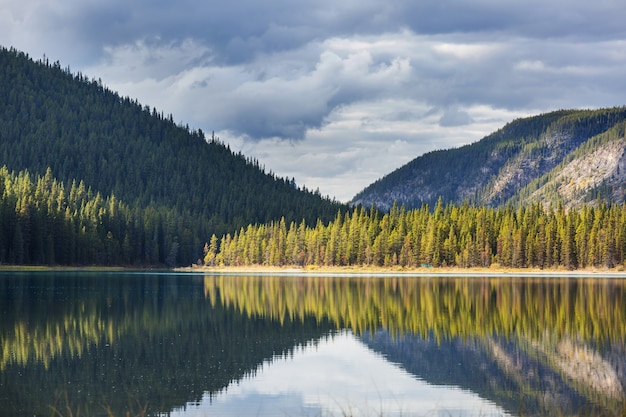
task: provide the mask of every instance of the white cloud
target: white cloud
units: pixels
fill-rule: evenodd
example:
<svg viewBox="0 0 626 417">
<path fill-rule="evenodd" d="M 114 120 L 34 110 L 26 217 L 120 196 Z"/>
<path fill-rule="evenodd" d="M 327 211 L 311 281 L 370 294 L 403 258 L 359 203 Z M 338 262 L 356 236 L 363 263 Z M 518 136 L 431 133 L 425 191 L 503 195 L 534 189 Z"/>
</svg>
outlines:
<svg viewBox="0 0 626 417">
<path fill-rule="evenodd" d="M 492 55 L 502 48 L 500 45 L 494 44 L 470 44 L 456 43 L 458 44 L 450 43 L 438 43 L 433 46 L 433 50 L 443 55 L 449 55 L 461 61 L 475 61 L 485 59 L 490 55 Z"/>
</svg>

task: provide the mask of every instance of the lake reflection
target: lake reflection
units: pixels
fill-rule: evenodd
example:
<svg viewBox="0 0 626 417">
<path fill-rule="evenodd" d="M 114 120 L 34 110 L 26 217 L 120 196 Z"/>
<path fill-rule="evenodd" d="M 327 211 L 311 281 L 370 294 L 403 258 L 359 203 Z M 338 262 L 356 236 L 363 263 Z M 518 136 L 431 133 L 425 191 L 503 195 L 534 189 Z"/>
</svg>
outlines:
<svg viewBox="0 0 626 417">
<path fill-rule="evenodd" d="M 179 417 L 224 416 L 234 416 L 249 415 L 262 417 L 267 416 L 335 416 L 354 415 L 379 416 L 436 415 L 440 412 L 447 416 L 501 416 L 505 414 L 501 408 L 471 392 L 460 388 L 431 384 L 410 374 L 400 366 L 389 362 L 385 357 L 370 350 L 350 332 L 342 333 L 296 350 L 292 357 L 267 363 L 255 376 L 246 378 L 214 398 L 207 398 L 200 404 L 172 414 Z"/>
<path fill-rule="evenodd" d="M 0 415 L 14 416 L 53 415 L 50 405 L 56 404 L 62 415 L 108 415 L 105 405 L 116 416 L 139 414 L 147 404 L 147 415 L 205 416 L 220 415 L 334 416 L 351 415 L 573 415 L 620 414 L 624 411 L 626 310 L 626 281 L 611 279 L 551 278 L 508 278 L 254 276 L 130 273 L 5 273 L 0 274 Z"/>
</svg>

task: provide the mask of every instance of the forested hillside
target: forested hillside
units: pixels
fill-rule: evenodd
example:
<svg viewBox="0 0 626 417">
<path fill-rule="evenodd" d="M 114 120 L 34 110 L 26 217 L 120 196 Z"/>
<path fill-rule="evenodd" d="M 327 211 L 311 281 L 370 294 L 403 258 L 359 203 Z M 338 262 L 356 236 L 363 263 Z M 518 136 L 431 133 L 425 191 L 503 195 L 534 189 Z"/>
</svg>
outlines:
<svg viewBox="0 0 626 417">
<path fill-rule="evenodd" d="M 423 202 L 433 206 L 440 196 L 446 202 L 461 203 L 465 201 L 480 205 L 496 206 L 510 203 L 525 204 L 530 191 L 517 195 L 519 190 L 545 175 L 554 176 L 551 172 L 567 158 L 587 158 L 587 163 L 578 165 L 609 166 L 602 175 L 580 168 L 570 175 L 577 184 L 578 194 L 555 192 L 543 195 L 553 202 L 560 202 L 567 206 L 580 206 L 581 203 L 595 198 L 599 192 L 611 202 L 624 202 L 624 194 L 621 190 L 623 181 L 615 181 L 621 174 L 618 167 L 623 163 L 623 147 L 616 146 L 588 157 L 595 148 L 586 144 L 594 137 L 605 133 L 626 120 L 626 107 L 597 110 L 563 110 L 513 121 L 480 141 L 458 148 L 431 152 L 417 158 L 369 186 L 354 197 L 353 203 L 368 206 L 372 204 L 387 210 L 396 202 L 410 208 L 419 208 Z M 624 141 L 623 128 L 613 132 L 613 138 L 621 132 L 620 140 Z M 579 147 L 583 150 L 572 154 Z M 533 201 L 541 200 L 538 195 Z"/>
<path fill-rule="evenodd" d="M 152 236 L 141 238 L 127 234 L 134 251 L 124 262 L 162 264 L 167 260 L 188 265 L 200 256 L 203 243 L 214 233 L 222 235 L 248 224 L 269 222 L 284 217 L 290 221 L 313 223 L 319 219 L 330 220 L 343 206 L 297 185 L 294 180 L 278 178 L 255 162 L 235 153 L 213 136 L 207 141 L 203 132 L 175 124 L 173 118 L 107 89 L 100 80 L 91 80 L 47 60 L 34 61 L 22 52 L 2 48 L 0 52 L 0 166 L 4 165 L 17 176 L 32 175 L 31 183 L 45 175 L 63 185 L 65 192 L 80 184 L 102 199 L 122 200 L 127 208 L 146 223 L 143 232 Z M 7 250 L 0 253 L 0 262 L 51 263 L 83 263 L 100 262 L 103 258 L 59 257 L 57 252 L 36 256 L 33 247 L 12 248 L 13 257 L 9 259 L 9 248 L 16 240 L 24 242 L 46 241 L 49 236 L 35 236 L 39 231 L 29 226 L 38 207 L 37 198 L 32 197 L 33 206 L 20 204 L 14 224 L 5 224 L 10 230 L 2 235 Z M 103 230 L 103 234 L 122 248 L 126 231 Z M 58 208 L 62 214 L 68 206 Z"/>
<path fill-rule="evenodd" d="M 60 264 L 65 265 L 88 264 L 108 265 L 153 264 L 160 263 L 161 258 L 167 265 L 174 266 L 182 243 L 195 237 L 191 233 L 194 224 L 191 219 L 175 215 L 175 211 L 161 212 L 152 207 L 144 209 L 137 207 L 131 208 L 113 196 L 105 197 L 86 187 L 83 181 L 74 181 L 67 187 L 52 177 L 50 168 L 44 176 L 33 177 L 27 171 L 11 172 L 5 167 L 0 168 L 0 262 L 12 264 Z M 173 239 L 171 245 L 162 245 L 168 239 Z"/>
</svg>

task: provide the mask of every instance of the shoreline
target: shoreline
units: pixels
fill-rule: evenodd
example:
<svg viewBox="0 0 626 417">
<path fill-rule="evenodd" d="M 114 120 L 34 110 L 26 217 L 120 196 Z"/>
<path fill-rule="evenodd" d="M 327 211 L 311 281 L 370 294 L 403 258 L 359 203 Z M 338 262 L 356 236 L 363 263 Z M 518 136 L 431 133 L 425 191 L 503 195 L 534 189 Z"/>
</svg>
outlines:
<svg viewBox="0 0 626 417">
<path fill-rule="evenodd" d="M 305 275 L 316 276 L 333 275 L 376 276 L 465 276 L 469 277 L 490 276 L 533 277 L 551 276 L 558 277 L 609 277 L 626 278 L 626 270 L 621 266 L 614 268 L 591 268 L 571 270 L 563 269 L 482 267 L 463 268 L 457 267 L 417 267 L 419 268 L 356 266 L 312 266 L 302 267 L 290 265 L 282 266 L 251 265 L 245 266 L 202 266 L 192 265 L 185 267 L 168 268 L 160 267 L 99 266 L 95 265 L 86 266 L 0 265 L 0 272 L 44 272 L 48 271 L 89 272 L 150 272 L 206 274 L 221 274 L 232 275 L 236 274 L 279 275 Z"/>
<path fill-rule="evenodd" d="M 74 266 L 70 265 L 66 266 L 60 265 L 16 265 L 2 264 L 0 267 L 0 272 L 5 271 L 25 272 L 48 271 L 60 271 L 109 272 L 146 272 L 171 271 L 175 270 L 170 268 L 144 267 L 112 266 L 100 266 L 96 265 L 82 266 Z"/>
<path fill-rule="evenodd" d="M 492 268 L 428 267 L 408 268 L 398 267 L 362 267 L 354 266 L 342 267 L 310 266 L 306 267 L 290 266 L 265 266 L 261 265 L 245 266 L 199 266 L 194 265 L 187 267 L 183 267 L 172 269 L 179 272 L 222 274 L 251 274 L 304 275 L 371 275 L 438 276 L 524 276 L 532 277 L 549 276 L 579 276 L 583 277 L 606 276 L 626 278 L 626 271 L 622 268 L 592 268 L 572 270 L 562 269 L 516 268 Z"/>
</svg>

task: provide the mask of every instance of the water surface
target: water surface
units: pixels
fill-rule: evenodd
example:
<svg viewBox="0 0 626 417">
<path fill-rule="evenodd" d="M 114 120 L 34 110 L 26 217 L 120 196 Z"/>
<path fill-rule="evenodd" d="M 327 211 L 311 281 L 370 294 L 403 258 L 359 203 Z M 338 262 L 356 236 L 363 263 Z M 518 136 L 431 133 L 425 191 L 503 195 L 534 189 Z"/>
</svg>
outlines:
<svg viewBox="0 0 626 417">
<path fill-rule="evenodd" d="M 0 416 L 52 416 L 54 406 L 63 416 L 76 415 L 139 414 L 185 416 L 318 416 L 369 415 L 401 416 L 575 415 L 618 414 L 624 411 L 626 310 L 626 286 L 623 280 L 573 277 L 513 277 L 303 276 L 263 276 L 73 272 L 0 272 Z"/>
</svg>

